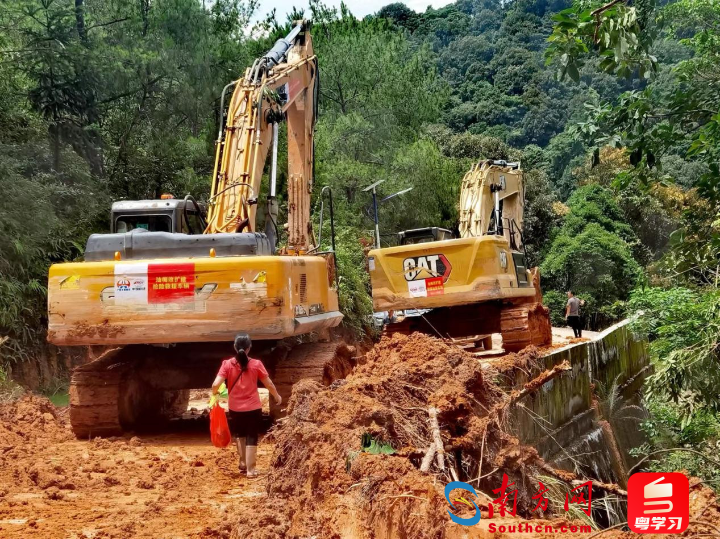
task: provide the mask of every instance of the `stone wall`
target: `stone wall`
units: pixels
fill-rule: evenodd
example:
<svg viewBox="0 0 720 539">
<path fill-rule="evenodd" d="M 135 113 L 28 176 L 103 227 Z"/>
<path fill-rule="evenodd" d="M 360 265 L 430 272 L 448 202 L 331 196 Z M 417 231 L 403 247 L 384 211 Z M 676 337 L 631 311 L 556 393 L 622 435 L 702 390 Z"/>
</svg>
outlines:
<svg viewBox="0 0 720 539">
<path fill-rule="evenodd" d="M 625 485 L 627 471 L 635 461 L 628 451 L 644 442 L 639 419 L 642 415 L 640 393 L 644 380 L 650 369 L 647 341 L 634 335 L 630 329 L 630 321 L 626 320 L 606 330 L 588 342 L 573 344 L 544 356 L 533 372 L 523 373 L 514 379 L 514 385 L 520 385 L 543 370 L 566 361 L 573 367 L 547 383 L 537 391 L 524 398 L 514 410 L 512 423 L 515 433 L 522 442 L 536 447 L 543 458 L 557 467 L 575 472 L 582 476 Z M 612 410 L 607 410 L 610 400 L 604 396 L 615 388 L 620 396 Z"/>
</svg>

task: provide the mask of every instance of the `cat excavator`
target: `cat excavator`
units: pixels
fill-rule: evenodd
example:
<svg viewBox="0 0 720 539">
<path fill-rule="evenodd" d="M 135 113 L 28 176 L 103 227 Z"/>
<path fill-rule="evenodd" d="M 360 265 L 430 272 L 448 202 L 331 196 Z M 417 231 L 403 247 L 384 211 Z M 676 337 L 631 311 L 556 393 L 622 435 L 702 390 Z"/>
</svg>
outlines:
<svg viewBox="0 0 720 539">
<path fill-rule="evenodd" d="M 371 250 L 368 254 L 374 311 L 405 311 L 405 317 L 400 321 L 391 320 L 385 331 L 407 333 L 419 331 L 471 345 L 472 349 L 489 351 L 492 345 L 492 333 L 501 333 L 505 351 L 518 351 L 529 345 L 549 345 L 552 339 L 548 308 L 543 306 L 538 270 L 528 268 L 522 233 L 524 202 L 524 186 L 519 163 L 485 160 L 473 165 L 462 180 L 459 213 L 459 238 L 454 238 L 451 231 L 435 227 L 403 231 L 398 234 L 399 245 Z"/>
<path fill-rule="evenodd" d="M 254 342 L 253 355 L 263 359 L 285 401 L 298 378 L 311 378 L 329 383 L 348 371 L 350 348 L 336 343 L 309 341 L 341 323 L 333 251 L 322 252 L 315 243 L 310 215 L 313 180 L 313 133 L 317 112 L 318 63 L 307 22 L 301 20 L 240 78 L 225 86 L 221 96 L 221 123 L 216 144 L 215 163 L 207 209 L 190 197 L 114 202 L 111 212 L 111 233 L 90 235 L 82 262 L 54 264 L 49 271 L 48 302 L 48 340 L 55 345 L 101 348 L 95 359 L 75 369 L 70 386 L 70 421 L 77 437 L 116 435 L 185 411 L 191 389 L 209 388 L 222 360 L 231 355 L 234 336 L 239 331 L 248 332 Z M 288 124 L 287 246 L 278 250 L 277 153 L 279 123 Z M 273 150 L 267 200 L 260 201 L 261 180 L 269 151 Z M 264 233 L 256 230 L 256 217 L 259 206 L 265 217 Z M 282 412 L 271 404 L 271 414 L 277 417 Z M 226 108 L 226 98 L 232 88 L 232 96 Z"/>
</svg>

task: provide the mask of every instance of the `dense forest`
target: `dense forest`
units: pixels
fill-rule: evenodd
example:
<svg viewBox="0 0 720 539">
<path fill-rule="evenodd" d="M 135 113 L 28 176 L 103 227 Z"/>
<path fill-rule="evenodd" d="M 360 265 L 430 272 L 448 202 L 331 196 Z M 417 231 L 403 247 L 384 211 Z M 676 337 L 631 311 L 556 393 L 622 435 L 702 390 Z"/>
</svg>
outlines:
<svg viewBox="0 0 720 539">
<path fill-rule="evenodd" d="M 291 19 L 310 18 L 320 69 L 320 114 L 316 132 L 316 193 L 326 184 L 334 189 L 337 207 L 341 303 L 351 330 L 366 331 L 371 310 L 363 248 L 373 233 L 366 186 L 382 178 L 384 195 L 413 186 L 413 190 L 381 205 L 382 242 L 391 243 L 397 230 L 433 225 L 456 228 L 460 179 L 471 163 L 483 158 L 521 160 L 527 186 L 525 241 L 532 264 L 540 266 L 546 298 L 555 323 L 563 325 L 564 292 L 571 288 L 584 300 L 587 326 L 597 330 L 638 311 L 646 313 L 635 326 L 650 337 L 655 370 L 646 389 L 650 416 L 643 424 L 655 447 L 694 446 L 702 455 L 673 456 L 672 466 L 720 479 L 720 470 L 705 463 L 718 437 L 720 334 L 720 143 L 720 10 L 711 0 L 684 0 L 662 5 L 648 1 L 599 3 L 558 0 L 463 0 L 419 14 L 396 2 L 359 21 L 344 6 L 337 10 L 314 0 L 307 11 L 251 25 L 255 4 L 236 0 L 152 0 L 127 1 L 8 0 L 0 16 L 0 378 L 17 362 L 35 362 L 44 349 L 47 269 L 52 262 L 81 259 L 88 234 L 106 230 L 112 200 L 154 198 L 166 192 L 207 200 L 221 89 L 290 28 Z"/>
</svg>

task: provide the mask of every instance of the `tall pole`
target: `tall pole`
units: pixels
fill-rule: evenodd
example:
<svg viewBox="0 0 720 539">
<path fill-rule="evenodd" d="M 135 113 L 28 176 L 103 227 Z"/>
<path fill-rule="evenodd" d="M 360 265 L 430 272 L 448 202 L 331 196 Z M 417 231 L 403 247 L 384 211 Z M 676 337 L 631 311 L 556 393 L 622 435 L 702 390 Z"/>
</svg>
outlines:
<svg viewBox="0 0 720 539">
<path fill-rule="evenodd" d="M 376 187 L 381 184 L 386 180 L 380 180 L 363 189 L 364 192 L 372 192 L 373 202 L 374 217 L 375 227 L 375 246 L 378 250 L 380 247 L 379 216 Z"/>
<path fill-rule="evenodd" d="M 376 193 L 376 189 L 374 186 L 372 192 L 373 196 L 374 216 L 375 226 L 376 248 L 380 250 L 380 242 L 379 221 L 378 206 Z"/>
<path fill-rule="evenodd" d="M 270 186 L 270 197 L 275 198 L 276 196 L 277 174 L 278 143 L 278 122 L 272 122 L 272 158 L 271 163 Z"/>
</svg>

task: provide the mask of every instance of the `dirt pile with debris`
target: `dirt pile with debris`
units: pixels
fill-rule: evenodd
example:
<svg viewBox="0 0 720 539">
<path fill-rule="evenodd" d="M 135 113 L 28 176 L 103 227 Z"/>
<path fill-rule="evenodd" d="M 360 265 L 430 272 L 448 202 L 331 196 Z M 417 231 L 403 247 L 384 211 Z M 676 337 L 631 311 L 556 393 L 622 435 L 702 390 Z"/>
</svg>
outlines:
<svg viewBox="0 0 720 539">
<path fill-rule="evenodd" d="M 26 396 L 15 402 L 0 406 L 0 537 L 7 539 L 35 537 L 45 539 L 88 538 L 217 538 L 228 537 L 236 511 L 244 512 L 263 493 L 261 484 L 247 479 L 238 472 L 236 451 L 231 447 L 220 450 L 211 445 L 205 422 L 185 432 L 138 437 L 123 437 L 86 441 L 76 440 L 70 429 L 66 409 L 57 409 L 44 397 Z M 270 447 L 264 445 L 260 450 L 260 466 L 268 466 Z"/>
<path fill-rule="evenodd" d="M 417 333 L 407 336 L 398 334 L 385 338 L 368 353 L 350 377 L 326 387 L 307 381 L 296 386 L 289 404 L 289 414 L 271 434 L 276 447 L 268 479 L 267 498 L 254 518 L 242 519 L 232 537 L 385 537 L 401 536 L 412 537 L 448 537 L 449 530 L 458 528 L 449 518 L 444 493 L 444 486 L 455 478 L 468 482 L 483 477 L 476 485 L 500 484 L 503 471 L 518 488 L 518 512 L 529 516 L 533 485 L 530 479 L 544 464 L 534 449 L 520 446 L 517 440 L 506 433 L 506 405 L 529 387 L 514 394 L 506 394 L 486 377 L 477 358 L 438 339 Z M 432 448 L 439 435 L 441 450 L 432 458 Z M 431 463 L 429 473 L 422 473 L 423 459 Z M 489 499 L 480 505 L 486 517 Z M 433 429 L 432 415 L 436 415 L 439 429 Z"/>
<path fill-rule="evenodd" d="M 67 422 L 62 419 L 61 415 L 48 399 L 31 395 L 26 395 L 20 399 L 0 406 L 0 465 L 7 459 L 12 459 L 16 449 L 29 445 L 39 445 L 67 440 L 73 438 Z"/>
</svg>

